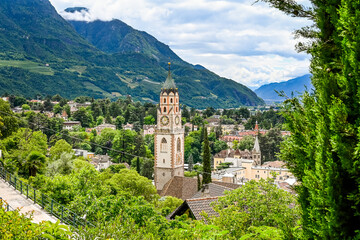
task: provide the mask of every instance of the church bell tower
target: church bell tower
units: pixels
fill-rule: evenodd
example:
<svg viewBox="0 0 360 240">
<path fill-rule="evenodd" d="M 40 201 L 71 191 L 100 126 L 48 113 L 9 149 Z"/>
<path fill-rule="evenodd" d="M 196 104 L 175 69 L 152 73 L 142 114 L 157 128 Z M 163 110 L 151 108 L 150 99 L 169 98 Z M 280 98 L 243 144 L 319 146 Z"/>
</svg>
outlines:
<svg viewBox="0 0 360 240">
<path fill-rule="evenodd" d="M 170 62 L 169 65 L 169 69 L 167 78 L 161 90 L 160 97 L 160 102 L 157 111 L 157 127 L 154 136 L 155 155 L 154 172 L 154 177 L 155 185 L 158 191 L 162 191 L 164 186 L 173 176 L 184 176 L 184 130 L 181 121 L 181 111 L 179 103 L 179 94 L 174 81 L 172 78 L 170 68 Z"/>
<path fill-rule="evenodd" d="M 259 132 L 258 122 L 256 121 L 255 129 L 254 129 L 256 133 L 255 134 L 255 141 L 254 146 L 252 152 L 252 159 L 254 160 L 254 164 L 257 166 L 261 165 L 261 155 L 260 146 L 258 138 Z"/>
</svg>

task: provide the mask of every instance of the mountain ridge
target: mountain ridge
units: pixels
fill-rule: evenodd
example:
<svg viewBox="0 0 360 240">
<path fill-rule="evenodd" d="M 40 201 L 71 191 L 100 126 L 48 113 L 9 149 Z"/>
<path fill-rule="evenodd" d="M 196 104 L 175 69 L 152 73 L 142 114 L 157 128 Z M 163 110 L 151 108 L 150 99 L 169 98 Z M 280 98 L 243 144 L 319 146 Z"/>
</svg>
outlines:
<svg viewBox="0 0 360 240">
<path fill-rule="evenodd" d="M 279 96 L 275 91 L 279 92 L 284 91 L 285 94 L 290 97 L 293 96 L 297 96 L 304 92 L 306 89 L 309 90 L 312 88 L 311 79 L 311 74 L 307 74 L 302 76 L 285 81 L 281 82 L 271 83 L 263 85 L 254 91 L 258 96 L 262 98 L 266 101 L 272 101 L 279 102 L 284 100 L 284 98 Z"/>
<path fill-rule="evenodd" d="M 160 84 L 166 80 L 168 54 L 174 53 L 166 45 L 159 42 L 150 35 L 144 33 L 140 35 L 144 40 L 150 39 L 160 47 L 151 49 L 159 56 L 154 57 L 152 51 L 115 51 L 111 53 L 107 53 L 98 48 L 78 34 L 70 23 L 61 17 L 48 0 L 2 0 L 0 6 L 0 94 L 6 93 L 33 97 L 37 94 L 51 95 L 58 94 L 68 98 L 84 95 L 100 98 L 106 97 L 113 98 L 130 95 L 136 100 L 157 102 L 160 90 Z M 202 108 L 209 106 L 217 108 L 238 107 L 242 105 L 254 105 L 263 104 L 263 100 L 257 97 L 255 93 L 246 87 L 232 80 L 222 78 L 206 69 L 192 65 L 174 57 L 172 68 L 172 73 L 181 94 L 182 102 L 187 105 Z M 126 41 L 136 46 L 138 42 Z M 133 35 L 139 34 L 140 30 Z"/>
</svg>

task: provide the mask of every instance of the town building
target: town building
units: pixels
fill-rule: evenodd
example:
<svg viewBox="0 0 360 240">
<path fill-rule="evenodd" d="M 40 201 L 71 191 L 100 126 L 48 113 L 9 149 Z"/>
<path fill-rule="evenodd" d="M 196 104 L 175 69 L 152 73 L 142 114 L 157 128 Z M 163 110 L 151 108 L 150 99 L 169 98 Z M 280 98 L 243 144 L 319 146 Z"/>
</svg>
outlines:
<svg viewBox="0 0 360 240">
<path fill-rule="evenodd" d="M 179 103 L 179 93 L 174 81 L 172 78 L 170 68 L 170 62 L 169 65 L 169 69 L 167 78 L 161 90 L 160 97 L 160 104 L 158 105 L 157 116 L 157 126 L 154 137 L 154 150 L 155 154 L 154 173 L 154 178 L 155 186 L 160 194 L 164 187 L 173 177 L 180 177 L 184 178 L 184 128 L 182 127 L 181 116 L 181 111 Z"/>
<path fill-rule="evenodd" d="M 74 127 L 81 127 L 81 122 L 79 121 L 67 121 L 63 123 L 63 129 L 65 129 L 70 131 L 74 129 Z"/>
<path fill-rule="evenodd" d="M 252 151 L 247 150 L 243 151 L 230 149 L 224 150 L 214 155 L 214 160 L 213 165 L 215 170 L 212 174 L 213 181 L 220 181 L 224 182 L 242 184 L 250 180 L 256 180 L 269 178 L 273 178 L 279 182 L 291 179 L 295 179 L 290 171 L 286 167 L 284 162 L 280 161 L 266 162 L 261 165 L 261 152 L 258 138 L 259 130 L 257 122 L 254 130 L 255 136 L 255 140 L 254 147 Z"/>
<path fill-rule="evenodd" d="M 122 126 L 124 130 L 133 130 L 133 126 L 134 128 L 133 124 L 128 123 L 128 124 Z"/>
<path fill-rule="evenodd" d="M 107 123 L 99 125 L 94 128 L 96 130 L 97 134 L 101 134 L 101 133 L 103 130 L 108 128 L 109 129 L 116 130 L 116 126 L 112 124 L 108 124 Z"/>
<path fill-rule="evenodd" d="M 87 159 L 93 158 L 96 155 L 92 152 L 90 152 L 86 150 L 80 149 L 73 149 L 74 151 L 74 155 L 77 157 L 83 157 Z"/>
<path fill-rule="evenodd" d="M 93 164 L 96 170 L 99 171 L 107 168 L 114 164 L 111 160 L 109 156 L 107 155 L 95 155 L 91 157 L 91 162 L 89 163 Z"/>
<path fill-rule="evenodd" d="M 150 135 L 150 134 L 154 134 L 156 129 L 156 125 L 144 125 L 143 128 L 143 136 Z"/>
</svg>

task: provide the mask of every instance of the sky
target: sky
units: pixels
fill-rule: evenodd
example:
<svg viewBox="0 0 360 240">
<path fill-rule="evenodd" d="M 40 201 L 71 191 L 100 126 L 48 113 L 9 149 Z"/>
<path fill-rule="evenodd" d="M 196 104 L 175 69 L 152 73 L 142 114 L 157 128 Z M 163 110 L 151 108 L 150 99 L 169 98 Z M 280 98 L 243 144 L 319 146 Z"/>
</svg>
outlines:
<svg viewBox="0 0 360 240">
<path fill-rule="evenodd" d="M 93 21 L 98 19 L 108 21 L 115 19 L 119 19 L 136 29 L 147 32 L 155 37 L 160 41 L 170 46 L 172 50 L 184 60 L 193 64 L 199 64 L 221 76 L 232 79 L 249 87 L 254 90 L 264 84 L 283 81 L 309 73 L 309 62 L 310 56 L 303 53 L 297 53 L 294 47 L 297 41 L 293 36 L 292 31 L 311 24 L 307 20 L 292 18 L 275 9 L 263 3 L 254 3 L 256 0 L 170 0 L 166 1 L 160 0 L 50 0 L 56 9 L 65 19 Z M 63 11 L 66 7 L 85 7 L 89 9 L 89 13 L 70 14 Z"/>
</svg>

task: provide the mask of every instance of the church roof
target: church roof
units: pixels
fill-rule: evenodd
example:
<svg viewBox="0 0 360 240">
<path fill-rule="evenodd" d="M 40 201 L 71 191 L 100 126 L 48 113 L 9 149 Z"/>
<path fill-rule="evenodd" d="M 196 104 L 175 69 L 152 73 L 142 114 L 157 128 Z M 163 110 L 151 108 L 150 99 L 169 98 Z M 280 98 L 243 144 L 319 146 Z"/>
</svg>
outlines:
<svg viewBox="0 0 360 240">
<path fill-rule="evenodd" d="M 174 176 L 164 185 L 163 189 L 160 194 L 160 196 L 171 196 L 179 198 L 184 200 L 190 198 L 198 191 L 197 180 L 196 178 L 191 178 L 178 176 Z"/>
<path fill-rule="evenodd" d="M 231 191 L 237 188 L 241 187 L 241 185 L 234 184 L 224 185 L 219 182 L 219 183 L 214 181 L 214 182 L 204 185 L 193 197 L 192 195 L 192 199 L 196 198 L 211 197 L 225 196 L 224 192 L 227 190 L 227 191 Z"/>
<path fill-rule="evenodd" d="M 172 89 L 175 90 L 176 88 L 176 87 L 175 83 L 171 75 L 170 64 L 169 62 L 169 66 L 168 75 L 166 79 L 165 83 L 164 83 L 162 88 L 165 89 L 170 90 L 168 89 Z"/>
</svg>

